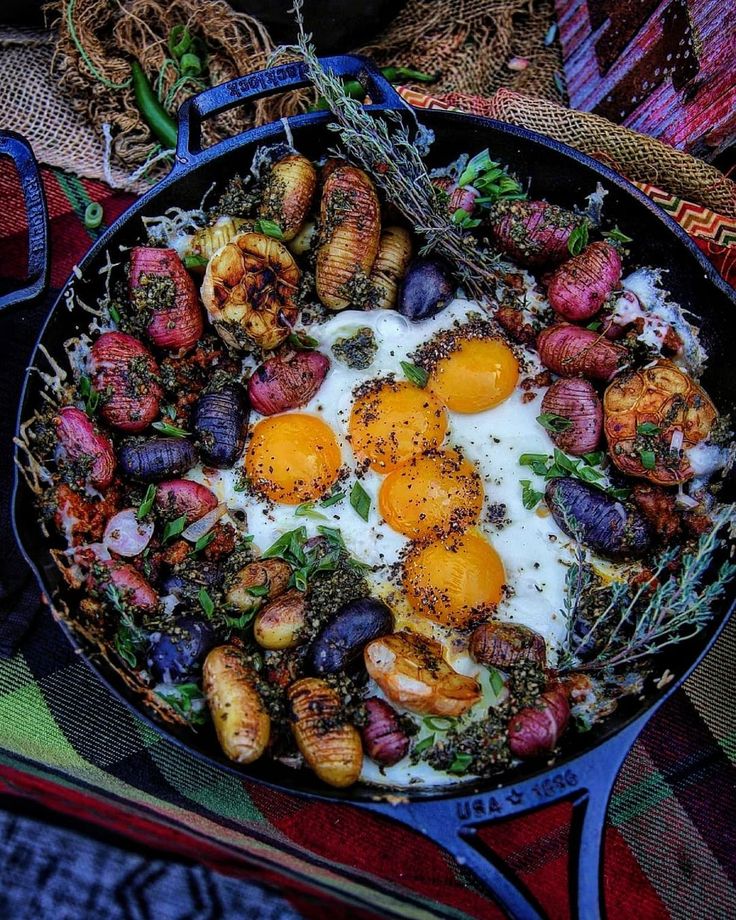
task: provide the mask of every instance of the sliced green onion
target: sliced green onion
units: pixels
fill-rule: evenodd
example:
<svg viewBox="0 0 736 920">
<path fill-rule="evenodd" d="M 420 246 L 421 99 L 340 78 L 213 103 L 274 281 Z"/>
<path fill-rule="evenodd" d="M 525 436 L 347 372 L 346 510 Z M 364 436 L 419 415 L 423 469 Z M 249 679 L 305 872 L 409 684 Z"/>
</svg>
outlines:
<svg viewBox="0 0 736 920">
<path fill-rule="evenodd" d="M 162 540 L 165 543 L 182 533 L 186 525 L 187 519 L 186 515 L 183 515 L 166 524 L 163 533 Z"/>
<path fill-rule="evenodd" d="M 211 618 L 215 607 L 214 602 L 205 588 L 201 588 L 198 594 L 198 600 L 207 618 Z"/>
<path fill-rule="evenodd" d="M 166 435 L 176 437 L 187 437 L 190 433 L 187 431 L 166 421 L 157 421 L 152 424 L 152 427 Z"/>
<path fill-rule="evenodd" d="M 351 490 L 350 499 L 350 503 L 353 508 L 364 521 L 368 522 L 371 504 L 371 498 L 359 482 L 356 482 Z"/>
<path fill-rule="evenodd" d="M 143 499 L 136 513 L 136 519 L 141 520 L 149 513 L 155 500 L 157 490 L 155 484 L 149 484 Z"/>
<path fill-rule="evenodd" d="M 429 379 L 429 374 L 425 369 L 409 362 L 401 361 L 401 367 L 407 380 L 419 388 L 425 388 Z"/>
<path fill-rule="evenodd" d="M 87 229 L 96 229 L 101 225 L 104 214 L 102 205 L 97 202 L 92 202 L 86 206 L 84 217 L 84 224 Z"/>
</svg>

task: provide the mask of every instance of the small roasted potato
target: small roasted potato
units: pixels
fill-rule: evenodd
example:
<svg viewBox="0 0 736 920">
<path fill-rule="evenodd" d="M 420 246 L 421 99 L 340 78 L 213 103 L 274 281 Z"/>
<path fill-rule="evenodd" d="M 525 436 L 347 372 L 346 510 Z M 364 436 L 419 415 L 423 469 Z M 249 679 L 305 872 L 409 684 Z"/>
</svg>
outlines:
<svg viewBox="0 0 736 920">
<path fill-rule="evenodd" d="M 194 445 L 186 439 L 178 437 L 156 437 L 143 440 L 127 440 L 121 444 L 119 451 L 119 467 L 125 475 L 143 482 L 155 482 L 180 476 L 194 466 L 197 461 L 197 454 Z"/>
<path fill-rule="evenodd" d="M 307 656 L 308 665 L 312 673 L 322 676 L 346 669 L 352 662 L 361 658 L 365 645 L 373 639 L 390 632 L 393 627 L 392 611 L 382 601 L 369 597 L 352 600 L 344 605 L 319 633 L 311 644 Z"/>
<path fill-rule="evenodd" d="M 361 729 L 361 734 L 366 754 L 373 760 L 383 766 L 392 766 L 405 757 L 409 748 L 409 737 L 401 726 L 398 715 L 388 703 L 378 697 L 372 697 L 365 701 L 366 722 Z"/>
<path fill-rule="evenodd" d="M 582 376 L 588 379 L 607 382 L 630 361 L 629 354 L 625 348 L 610 341 L 595 331 L 565 323 L 559 323 L 543 330 L 537 338 L 537 348 L 542 364 L 560 376 L 566 378 Z"/>
<path fill-rule="evenodd" d="M 318 391 L 330 367 L 330 359 L 318 351 L 297 351 L 289 355 L 279 355 L 268 359 L 253 371 L 247 383 L 248 396 L 251 406 L 262 415 L 271 415 L 290 410 L 307 404 Z"/>
<path fill-rule="evenodd" d="M 378 254 L 371 273 L 370 280 L 377 292 L 376 308 L 391 309 L 395 307 L 398 297 L 399 283 L 405 274 L 412 255 L 412 244 L 411 237 L 408 231 L 402 227 L 396 226 L 389 226 L 381 233 Z"/>
<path fill-rule="evenodd" d="M 293 648 L 300 644 L 306 623 L 305 602 L 305 594 L 295 588 L 278 596 L 257 613 L 254 623 L 253 634 L 257 643 L 265 649 L 274 650 Z"/>
<path fill-rule="evenodd" d="M 362 765 L 363 755 L 360 736 L 355 726 L 344 721 L 343 706 L 339 693 L 325 681 L 317 678 L 303 678 L 289 688 L 288 694 L 292 715 L 292 730 L 297 744 L 307 763 L 320 779 L 334 787 L 346 787 L 352 785 L 359 777 Z"/>
<path fill-rule="evenodd" d="M 511 752 L 517 757 L 524 759 L 531 759 L 549 754 L 557 745 L 559 739 L 567 727 L 570 715 L 570 708 L 566 690 L 559 686 L 543 693 L 535 704 L 523 709 L 512 718 L 508 726 L 508 741 Z"/>
<path fill-rule="evenodd" d="M 123 431 L 134 433 L 144 430 L 159 414 L 160 404 L 164 394 L 160 381 L 160 370 L 153 356 L 141 341 L 123 332 L 112 331 L 101 334 L 90 349 L 89 362 L 89 374 L 94 390 L 101 395 L 100 416 L 108 424 Z"/>
<path fill-rule="evenodd" d="M 353 166 L 343 165 L 336 168 L 325 181 L 320 210 L 320 228 L 321 240 L 316 256 L 316 289 L 321 302 L 331 310 L 342 310 L 352 305 L 361 306 L 361 287 L 368 287 L 368 280 L 378 253 L 380 238 L 380 206 L 373 182 L 363 171 Z"/>
<path fill-rule="evenodd" d="M 502 669 L 524 662 L 533 662 L 544 666 L 546 662 L 546 646 L 544 638 L 538 633 L 526 626 L 519 624 L 503 623 L 495 621 L 478 626 L 471 635 L 469 649 L 472 659 L 481 664 Z"/>
<path fill-rule="evenodd" d="M 455 717 L 462 715 L 480 699 L 481 689 L 476 680 L 456 672 L 442 657 L 442 645 L 434 640 L 406 631 L 381 637 L 369 643 L 364 650 L 364 659 L 367 671 L 386 695 L 396 704 L 419 714 Z"/>
<path fill-rule="evenodd" d="M 222 214 L 215 223 L 196 231 L 189 239 L 183 254 L 184 258 L 189 257 L 199 257 L 208 261 L 217 251 L 228 243 L 238 234 L 252 229 L 253 222 L 240 218 Z"/>
<path fill-rule="evenodd" d="M 237 648 L 228 644 L 212 649 L 205 660 L 203 668 L 203 687 L 220 745 L 229 759 L 242 764 L 248 764 L 258 759 L 266 749 L 270 736 L 270 719 L 257 688 L 254 671 Z"/>
<path fill-rule="evenodd" d="M 603 405 L 594 387 L 589 381 L 579 377 L 557 379 L 549 388 L 543 398 L 541 406 L 543 413 L 556 417 L 547 428 L 550 437 L 557 447 L 566 452 L 575 456 L 581 456 L 596 450 L 603 430 Z"/>
<path fill-rule="evenodd" d="M 576 322 L 583 322 L 592 318 L 598 312 L 620 282 L 622 265 L 620 255 L 615 247 L 605 242 L 594 242 L 585 248 L 582 252 L 560 265 L 553 273 L 549 281 L 547 292 L 547 298 L 554 311 L 564 319 Z"/>
<path fill-rule="evenodd" d="M 244 612 L 259 609 L 262 605 L 279 596 L 286 591 L 291 575 L 291 567 L 281 559 L 274 558 L 254 561 L 242 568 L 232 579 L 226 592 L 225 599 L 228 605 Z"/>
<path fill-rule="evenodd" d="M 272 166 L 261 201 L 259 215 L 261 219 L 273 221 L 280 227 L 284 241 L 290 241 L 299 233 L 309 212 L 317 184 L 317 171 L 309 159 L 299 154 L 287 155 Z"/>
</svg>

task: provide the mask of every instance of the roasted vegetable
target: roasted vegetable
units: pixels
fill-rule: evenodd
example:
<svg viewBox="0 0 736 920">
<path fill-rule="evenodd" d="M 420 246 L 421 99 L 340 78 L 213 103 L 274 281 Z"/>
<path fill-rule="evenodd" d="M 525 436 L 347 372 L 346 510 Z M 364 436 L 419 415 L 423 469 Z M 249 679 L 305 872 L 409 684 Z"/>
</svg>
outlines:
<svg viewBox="0 0 736 920">
<path fill-rule="evenodd" d="M 448 267 L 438 259 L 426 257 L 417 257 L 409 264 L 399 291 L 397 309 L 399 313 L 416 322 L 435 316 L 449 304 L 454 294 L 454 288 Z"/>
<path fill-rule="evenodd" d="M 396 307 L 399 283 L 406 272 L 412 253 L 412 243 L 410 233 L 400 226 L 390 226 L 385 228 L 381 234 L 378 252 L 370 278 L 371 283 L 378 293 L 374 306 L 378 308 L 390 309 Z"/>
<path fill-rule="evenodd" d="M 528 759 L 544 756 L 554 750 L 569 721 L 570 712 L 567 694 L 561 686 L 542 693 L 536 704 L 523 709 L 512 718 L 508 727 L 508 742 L 512 753 L 517 757 Z"/>
<path fill-rule="evenodd" d="M 409 737 L 402 728 L 397 714 L 389 704 L 377 697 L 371 697 L 365 701 L 364 707 L 367 719 L 361 730 L 361 736 L 366 754 L 373 760 L 383 766 L 392 766 L 405 757 L 409 748 Z"/>
<path fill-rule="evenodd" d="M 546 646 L 544 637 L 524 625 L 492 621 L 476 628 L 470 638 L 469 651 L 475 661 L 484 665 L 504 669 L 523 662 L 532 662 L 544 666 L 546 662 Z"/>
<path fill-rule="evenodd" d="M 196 464 L 197 458 L 194 446 L 184 438 L 174 437 L 156 437 L 145 440 L 132 440 L 123 442 L 119 451 L 119 462 L 122 472 L 126 475 L 144 482 L 154 482 L 181 475 Z"/>
<path fill-rule="evenodd" d="M 603 422 L 603 409 L 601 401 L 591 383 L 583 378 L 563 378 L 556 381 L 549 387 L 542 400 L 542 418 L 550 437 L 559 449 L 575 456 L 581 456 L 596 450 L 601 437 Z"/>
<path fill-rule="evenodd" d="M 320 779 L 334 787 L 346 787 L 351 785 L 359 778 L 363 757 L 360 735 L 354 726 L 345 721 L 342 702 L 337 691 L 323 680 L 316 678 L 303 678 L 289 688 L 288 697 L 291 707 L 293 733 L 298 746 L 307 763 Z"/>
<path fill-rule="evenodd" d="M 208 703 L 219 742 L 226 756 L 237 763 L 248 764 L 258 759 L 266 749 L 270 736 L 270 719 L 257 689 L 256 675 L 239 650 L 232 646 L 225 645 L 214 648 L 208 654 L 203 667 L 203 690 Z"/>
<path fill-rule="evenodd" d="M 444 660 L 441 645 L 434 640 L 406 631 L 402 631 L 373 640 L 364 649 L 364 658 L 367 671 L 386 695 L 397 704 L 416 713 L 455 717 L 463 714 L 480 699 L 480 687 L 476 680 L 458 673 Z"/>
<path fill-rule="evenodd" d="M 108 424 L 127 432 L 139 432 L 146 428 L 158 415 L 163 392 L 160 383 L 160 372 L 157 364 L 148 350 L 138 339 L 121 332 L 105 332 L 95 341 L 90 352 L 89 367 L 92 389 L 99 394 L 100 404 L 99 414 Z"/>
<path fill-rule="evenodd" d="M 393 627 L 393 621 L 390 609 L 382 602 L 373 598 L 361 598 L 350 602 L 341 608 L 333 619 L 329 621 L 313 641 L 307 653 L 308 666 L 313 673 L 322 676 L 344 670 L 361 657 L 364 648 L 368 642 L 391 631 Z"/>
<path fill-rule="evenodd" d="M 301 273 L 288 249 L 281 242 L 260 233 L 247 232 L 238 235 L 213 256 L 207 266 L 201 292 L 202 300 L 217 331 L 226 343 L 234 348 L 249 349 L 255 345 L 267 350 L 275 348 L 288 337 L 290 330 L 298 315 L 296 296 Z"/>
<path fill-rule="evenodd" d="M 627 351 L 594 331 L 564 323 L 551 326 L 540 333 L 537 339 L 537 347 L 542 363 L 548 368 L 562 377 L 573 377 L 582 376 L 592 380 L 609 381 L 622 368 L 627 364 L 629 359 Z"/>
<path fill-rule="evenodd" d="M 352 305 L 358 307 L 363 306 L 369 277 L 378 253 L 380 237 L 380 207 L 373 183 L 363 171 L 353 166 L 341 165 L 332 172 L 324 183 L 320 214 L 320 244 L 316 256 L 316 287 L 319 298 L 326 307 L 333 310 L 342 310 Z"/>
<path fill-rule="evenodd" d="M 203 333 L 203 315 L 194 281 L 185 268 L 175 250 L 149 247 L 135 247 L 131 252 L 128 284 L 130 301 L 133 309 L 143 314 L 147 323 L 146 330 L 151 341 L 158 347 L 171 350 L 188 350 L 197 343 Z"/>
<path fill-rule="evenodd" d="M 558 526 L 566 533 L 594 551 L 613 558 L 643 555 L 650 545 L 650 531 L 645 519 L 638 510 L 627 509 L 621 502 L 592 486 L 571 477 L 551 479 L 545 490 L 545 500 Z"/>
<path fill-rule="evenodd" d="M 248 381 L 248 397 L 253 408 L 263 415 L 271 415 L 306 405 L 318 391 L 330 367 L 330 359 L 318 351 L 297 351 L 284 356 L 279 355 L 268 359 L 255 370 Z"/>
<path fill-rule="evenodd" d="M 271 650 L 277 650 L 295 647 L 301 643 L 306 625 L 305 602 L 305 594 L 294 587 L 270 601 L 257 614 L 254 622 L 253 635 L 257 643 L 264 648 Z"/>
<path fill-rule="evenodd" d="M 567 210 L 540 200 L 499 200 L 490 208 L 489 223 L 492 237 L 498 249 L 521 265 L 527 267 L 534 267 L 555 264 L 569 258 L 568 241 L 573 231 L 581 226 L 584 219 Z"/>
<path fill-rule="evenodd" d="M 202 484 L 187 479 L 176 479 L 162 482 L 157 486 L 155 501 L 157 507 L 167 521 L 172 520 L 185 515 L 187 524 L 193 523 L 218 506 L 218 501 L 214 493 Z"/>
<path fill-rule="evenodd" d="M 292 240 L 299 232 L 309 212 L 317 183 L 317 172 L 312 163 L 304 156 L 294 153 L 283 158 L 273 165 L 270 171 L 260 204 L 259 218 L 277 223 L 282 233 L 284 241 Z"/>
<path fill-rule="evenodd" d="M 153 520 L 143 521 L 138 520 L 137 508 L 130 507 L 122 510 L 109 519 L 103 535 L 103 543 L 112 552 L 119 556 L 130 558 L 137 556 L 145 550 L 152 539 L 155 527 Z"/>
<path fill-rule="evenodd" d="M 167 630 L 153 633 L 150 637 L 147 664 L 155 679 L 168 683 L 174 683 L 193 677 L 207 654 L 216 642 L 216 635 L 211 625 L 206 621 L 189 616 L 181 616 Z"/>
<path fill-rule="evenodd" d="M 613 462 L 626 474 L 647 479 L 661 485 L 668 486 L 687 481 L 694 475 L 688 459 L 688 450 L 708 437 L 712 426 L 717 417 L 717 411 L 705 391 L 681 369 L 669 361 L 663 360 L 648 367 L 623 374 L 610 384 L 604 395 L 604 427 Z"/>
<path fill-rule="evenodd" d="M 610 244 L 603 242 L 595 242 L 586 247 L 579 255 L 574 256 L 556 269 L 549 281 L 547 292 L 548 301 L 557 314 L 570 321 L 582 322 L 596 315 L 621 280 L 621 260 L 618 251 Z"/>
<path fill-rule="evenodd" d="M 236 384 L 227 384 L 214 391 L 203 393 L 199 398 L 194 409 L 193 418 L 193 428 L 196 433 L 203 461 L 208 465 L 220 468 L 231 468 L 242 453 L 248 424 L 249 413 L 242 388 Z"/>
<path fill-rule="evenodd" d="M 288 241 L 287 245 L 290 251 L 297 256 L 303 256 L 310 252 L 315 244 L 318 236 L 317 229 L 317 225 L 315 220 L 306 220 L 298 234 L 292 239 Z"/>
<path fill-rule="evenodd" d="M 88 482 L 97 489 L 105 489 L 111 482 L 115 471 L 116 461 L 112 443 L 108 437 L 96 430 L 92 422 L 86 413 L 73 406 L 68 406 L 59 410 L 54 420 L 60 451 L 56 461 L 78 472 L 77 478 L 84 483 Z"/>
<path fill-rule="evenodd" d="M 186 266 L 189 270 L 195 269 L 203 272 L 207 263 L 215 253 L 239 234 L 252 229 L 253 222 L 223 214 L 215 223 L 198 230 L 189 238 L 183 253 L 183 259 Z"/>
<path fill-rule="evenodd" d="M 93 586 L 117 607 L 132 608 L 140 612 L 153 613 L 158 606 L 159 598 L 157 593 L 143 575 L 129 563 L 111 559 L 99 562 L 97 572 L 92 579 Z"/>
<path fill-rule="evenodd" d="M 281 559 L 274 558 L 254 561 L 238 571 L 229 584 L 226 594 L 226 603 L 242 612 L 258 609 L 265 603 L 280 596 L 287 589 L 291 575 L 291 567 Z"/>
</svg>

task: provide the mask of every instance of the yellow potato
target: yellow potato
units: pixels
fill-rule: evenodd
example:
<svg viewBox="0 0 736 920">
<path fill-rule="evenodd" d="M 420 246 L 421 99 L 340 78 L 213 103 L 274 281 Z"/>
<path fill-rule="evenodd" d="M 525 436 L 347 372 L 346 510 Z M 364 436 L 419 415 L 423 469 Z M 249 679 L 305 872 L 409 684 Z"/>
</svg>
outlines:
<svg viewBox="0 0 736 920">
<path fill-rule="evenodd" d="M 243 612 L 258 609 L 286 591 L 291 575 L 291 567 L 283 560 L 277 558 L 253 561 L 238 571 L 229 583 L 225 597 L 227 604 Z M 264 588 L 268 589 L 265 593 L 261 593 Z M 251 589 L 255 589 L 255 593 Z"/>
<path fill-rule="evenodd" d="M 281 229 L 284 241 L 292 240 L 299 233 L 309 211 L 317 184 L 317 173 L 315 167 L 306 157 L 297 154 L 284 157 L 272 167 L 260 205 L 259 217 L 276 223 Z"/>
<path fill-rule="evenodd" d="M 384 309 L 390 309 L 396 306 L 398 295 L 399 282 L 403 278 L 412 255 L 412 243 L 410 234 L 406 229 L 396 226 L 389 226 L 381 234 L 378 254 L 371 274 L 370 279 L 377 291 L 377 300 L 375 306 Z"/>
<path fill-rule="evenodd" d="M 269 603 L 256 615 L 253 634 L 256 641 L 263 648 L 274 650 L 293 648 L 300 644 L 306 623 L 305 606 L 305 595 L 295 588 L 288 591 Z"/>
</svg>

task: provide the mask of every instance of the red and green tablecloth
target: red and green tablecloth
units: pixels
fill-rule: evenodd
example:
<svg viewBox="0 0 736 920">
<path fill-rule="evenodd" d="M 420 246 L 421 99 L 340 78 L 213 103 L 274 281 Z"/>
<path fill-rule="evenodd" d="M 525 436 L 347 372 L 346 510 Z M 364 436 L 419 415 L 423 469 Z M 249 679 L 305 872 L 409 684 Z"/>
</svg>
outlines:
<svg viewBox="0 0 736 920">
<path fill-rule="evenodd" d="M 10 443 L 21 379 L 39 326 L 58 289 L 100 231 L 86 230 L 81 219 L 90 200 L 103 204 L 105 224 L 111 223 L 132 201 L 131 196 L 112 192 L 106 185 L 55 170 L 42 171 L 50 211 L 52 248 L 51 293 L 44 301 L 0 318 L 3 383 L 0 405 L 4 447 L 0 461 L 3 502 L 0 598 L 5 639 L 12 635 L 13 616 L 38 606 L 39 612 L 11 657 L 0 661 L 0 793 L 31 798 L 75 820 L 93 822 L 167 852 L 183 854 L 224 871 L 278 887 L 308 917 L 500 917 L 500 911 L 481 893 L 469 874 L 438 847 L 383 818 L 349 806 L 308 801 L 266 789 L 202 764 L 137 718 L 103 687 L 70 647 L 39 600 L 38 589 L 12 543 L 7 520 L 11 470 Z M 653 718 L 626 760 L 615 789 L 608 820 L 605 871 L 606 904 L 610 920 L 736 917 L 736 697 L 732 672 L 736 654 L 736 623 L 728 627 L 702 666 Z M 482 831 L 485 839 L 519 873 L 554 919 L 567 916 L 566 862 L 568 805 L 557 806 Z M 647 186 L 644 190 L 683 225 L 731 282 L 736 277 L 736 222 Z M 11 170 L 0 167 L 0 278 L 21 275 L 26 245 L 22 201 Z"/>
</svg>

